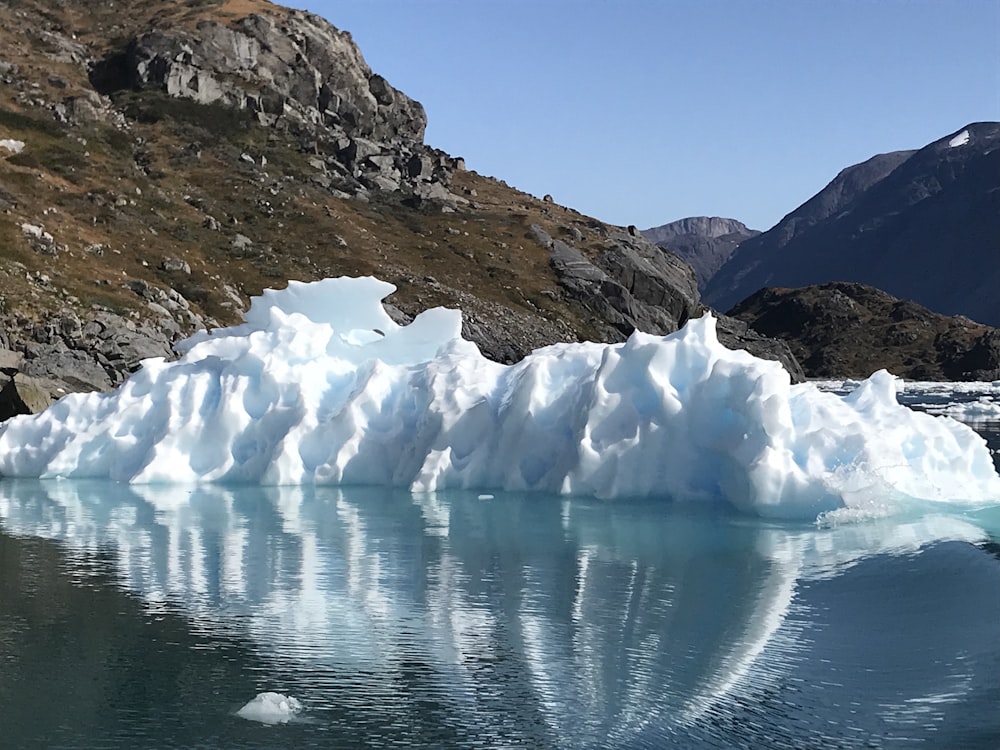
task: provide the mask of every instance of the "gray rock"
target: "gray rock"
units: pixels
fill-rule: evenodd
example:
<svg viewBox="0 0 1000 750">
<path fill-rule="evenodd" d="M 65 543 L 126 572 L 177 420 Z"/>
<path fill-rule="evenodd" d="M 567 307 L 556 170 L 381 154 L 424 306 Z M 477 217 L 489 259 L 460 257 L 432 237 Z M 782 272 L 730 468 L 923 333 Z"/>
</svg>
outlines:
<svg viewBox="0 0 1000 750">
<path fill-rule="evenodd" d="M 621 233 L 610 237 L 611 247 L 597 259 L 597 265 L 626 289 L 638 304 L 636 327 L 644 331 L 654 333 L 668 333 L 682 326 L 699 307 L 699 296 L 695 275 L 689 264 L 674 254 L 653 245 L 639 236 Z"/>
<path fill-rule="evenodd" d="M 22 353 L 5 349 L 0 349 L 0 372 L 8 375 L 12 375 L 22 368 L 24 358 Z"/>
<path fill-rule="evenodd" d="M 558 239 L 554 239 L 536 224 L 531 229 L 536 238 L 551 251 L 550 261 L 564 293 L 591 309 L 609 329 L 603 332 L 608 341 L 622 340 L 636 330 L 664 336 L 679 329 L 692 317 L 700 316 L 706 310 L 700 302 L 694 272 L 687 263 L 675 255 L 653 245 L 641 237 L 618 231 L 608 232 L 606 251 L 593 264 L 581 251 Z M 795 383 L 804 379 L 801 367 L 784 341 L 763 336 L 737 320 L 720 315 L 717 329 L 720 341 L 729 348 L 746 349 L 756 356 L 781 361 Z"/>
<path fill-rule="evenodd" d="M 230 243 L 232 248 L 238 251 L 243 252 L 249 249 L 253 244 L 252 240 L 246 236 L 238 232 Z"/>
<path fill-rule="evenodd" d="M 618 338 L 629 335 L 635 330 L 662 335 L 672 332 L 682 326 L 699 306 L 697 289 L 691 269 L 684 262 L 641 239 L 622 234 L 611 238 L 606 250 L 594 264 L 582 252 L 560 240 L 555 240 L 537 225 L 532 225 L 531 229 L 537 239 L 551 250 L 550 261 L 564 291 L 593 311 L 603 322 L 619 333 Z"/>
<path fill-rule="evenodd" d="M 162 261 L 160 265 L 161 269 L 169 273 L 181 273 L 186 275 L 190 275 L 191 271 L 190 265 L 184 260 L 176 258 L 167 258 Z"/>
<path fill-rule="evenodd" d="M 12 376 L 0 378 L 0 422 L 17 415 L 37 413 L 45 409 L 58 398 L 60 390 L 64 390 L 58 383 L 36 379 L 19 373 Z"/>
<path fill-rule="evenodd" d="M 37 379 L 67 383 L 76 391 L 106 391 L 113 385 L 113 379 L 106 370 L 96 360 L 92 352 L 70 349 L 61 341 L 53 344 L 39 344 L 31 346 L 27 351 L 32 357 L 26 360 L 20 373 Z"/>
<path fill-rule="evenodd" d="M 451 192 L 445 185 L 439 182 L 419 182 L 414 186 L 413 191 L 414 196 L 421 201 L 428 201 L 440 203 L 445 207 L 454 209 L 461 205 L 468 205 L 468 200 Z"/>
</svg>

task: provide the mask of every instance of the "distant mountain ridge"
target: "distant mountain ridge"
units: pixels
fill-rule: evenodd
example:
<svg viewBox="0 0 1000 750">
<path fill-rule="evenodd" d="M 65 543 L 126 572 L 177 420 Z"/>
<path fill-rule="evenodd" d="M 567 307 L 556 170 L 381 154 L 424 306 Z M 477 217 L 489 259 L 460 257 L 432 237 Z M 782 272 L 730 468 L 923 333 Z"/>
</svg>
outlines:
<svg viewBox="0 0 1000 750">
<path fill-rule="evenodd" d="M 973 123 L 920 149 L 879 155 L 842 171 L 826 188 L 787 216 L 772 229 L 742 242 L 704 288 L 704 302 L 724 311 L 763 287 L 794 287 L 838 281 L 853 281 L 875 286 L 895 296 L 916 301 L 934 311 L 950 315 L 961 314 L 988 325 L 1000 325 L 1000 169 L 1000 122 Z"/>
<path fill-rule="evenodd" d="M 684 258 L 693 268 L 697 276 L 699 289 L 703 290 L 710 280 L 743 241 L 760 234 L 759 230 L 750 229 L 737 219 L 701 216 L 685 218 L 659 226 L 642 230 L 642 234 L 651 242 Z"/>
</svg>

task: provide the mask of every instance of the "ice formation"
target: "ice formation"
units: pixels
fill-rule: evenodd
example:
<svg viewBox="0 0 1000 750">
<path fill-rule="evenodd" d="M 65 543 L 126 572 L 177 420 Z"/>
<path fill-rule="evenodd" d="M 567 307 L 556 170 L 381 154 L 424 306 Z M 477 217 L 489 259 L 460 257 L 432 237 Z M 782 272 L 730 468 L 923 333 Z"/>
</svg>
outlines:
<svg viewBox="0 0 1000 750">
<path fill-rule="evenodd" d="M 237 711 L 236 715 L 242 718 L 270 725 L 287 723 L 301 712 L 302 705 L 296 698 L 273 692 L 264 692 L 259 694 Z"/>
<path fill-rule="evenodd" d="M 179 360 L 151 359 L 113 394 L 70 394 L 41 414 L 14 418 L 0 428 L 0 475 L 28 477 L 98 477 L 138 483 L 374 484 L 406 487 L 419 492 L 451 488 L 529 490 L 614 498 L 648 496 L 727 503 L 763 515 L 802 518 L 849 507 L 914 500 L 983 503 L 1000 501 L 1000 482 L 983 439 L 961 423 L 912 411 L 896 403 L 894 377 L 880 371 L 843 399 L 808 384 L 792 385 L 781 365 L 725 348 L 716 340 L 714 319 L 707 315 L 666 338 L 636 332 L 624 344 L 558 344 L 540 349 L 508 367 L 485 359 L 474 344 L 461 338 L 461 313 L 440 308 L 426 311 L 405 327 L 392 322 L 380 303 L 395 287 L 373 278 L 338 278 L 268 291 L 254 299 L 242 325 L 197 334 L 181 344 Z"/>
</svg>

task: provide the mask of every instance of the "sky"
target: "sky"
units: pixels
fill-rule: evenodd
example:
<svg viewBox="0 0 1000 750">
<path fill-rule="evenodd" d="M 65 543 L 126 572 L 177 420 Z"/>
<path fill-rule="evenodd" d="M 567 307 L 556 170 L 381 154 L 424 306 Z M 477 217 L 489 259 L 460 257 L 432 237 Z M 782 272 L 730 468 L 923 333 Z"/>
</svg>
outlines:
<svg viewBox="0 0 1000 750">
<path fill-rule="evenodd" d="M 879 153 L 922 147 L 975 121 L 1000 120 L 1000 0 L 378 0 L 297 0 L 288 4 L 313 11 L 353 36 L 371 68 L 427 109 L 426 143 L 466 160 L 467 167 L 535 195 L 551 194 L 556 202 L 609 223 L 647 228 L 692 215 L 733 217 L 756 229 L 766 230 L 825 186 L 840 170 Z"/>
</svg>

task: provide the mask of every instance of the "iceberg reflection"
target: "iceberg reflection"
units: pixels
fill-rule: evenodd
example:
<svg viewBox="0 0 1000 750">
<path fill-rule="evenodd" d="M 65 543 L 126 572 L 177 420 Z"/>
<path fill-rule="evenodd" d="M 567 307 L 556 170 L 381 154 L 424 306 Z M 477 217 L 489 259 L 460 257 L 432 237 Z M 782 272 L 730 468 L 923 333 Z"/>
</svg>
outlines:
<svg viewBox="0 0 1000 750">
<path fill-rule="evenodd" d="M 123 586 L 153 607 L 176 607 L 202 630 L 247 636 L 280 669 L 295 673 L 306 669 L 365 691 L 381 711 L 431 697 L 449 714 L 474 716 L 499 736 L 549 745 L 581 746 L 603 737 L 612 746 L 642 738 L 653 747 L 694 731 L 721 733 L 719 717 L 737 713 L 749 698 L 780 690 L 791 679 L 801 679 L 814 642 L 801 611 L 815 605 L 803 593 L 880 553 L 905 554 L 940 541 L 979 542 L 987 538 L 980 526 L 958 517 L 927 517 L 829 528 L 770 526 L 740 518 L 726 519 L 667 511 L 661 502 L 617 504 L 586 500 L 501 494 L 486 502 L 469 493 L 412 494 L 383 488 L 291 487 L 143 486 L 90 482 L 5 481 L 0 486 L 0 522 L 8 533 L 58 539 L 72 555 L 111 554 Z M 917 678 L 912 695 L 896 703 L 925 712 L 939 708 Z M 318 682 L 299 696 L 314 705 L 329 699 Z M 973 675 L 957 674 L 954 690 L 976 690 Z M 958 635 L 953 649 L 973 648 Z"/>
</svg>

